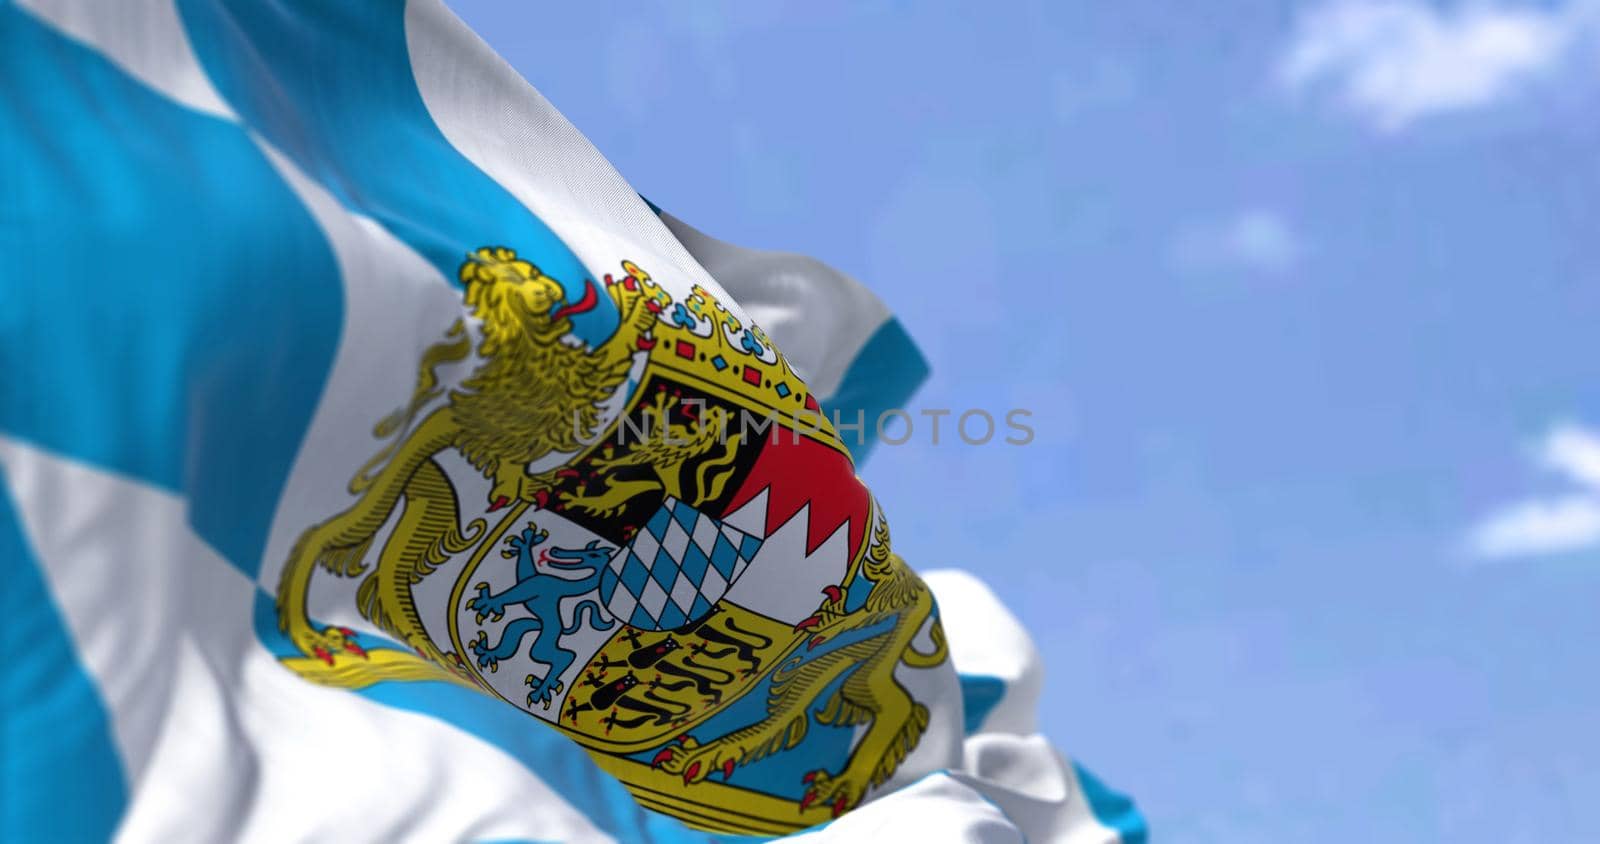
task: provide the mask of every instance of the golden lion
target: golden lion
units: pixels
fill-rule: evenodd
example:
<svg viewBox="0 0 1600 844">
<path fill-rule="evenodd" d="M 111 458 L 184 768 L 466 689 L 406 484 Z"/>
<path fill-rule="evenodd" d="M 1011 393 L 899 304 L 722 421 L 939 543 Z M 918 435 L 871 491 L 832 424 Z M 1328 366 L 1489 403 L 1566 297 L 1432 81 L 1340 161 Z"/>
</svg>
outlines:
<svg viewBox="0 0 1600 844">
<path fill-rule="evenodd" d="M 680 500 L 707 500 L 720 496 L 732 474 L 733 464 L 742 441 L 742 434 L 727 435 L 729 414 L 724 408 L 712 405 L 692 419 L 692 424 L 671 421 L 672 412 L 680 400 L 662 390 L 645 410 L 646 429 L 641 442 L 620 456 L 612 456 L 609 447 L 591 463 L 595 468 L 604 472 L 602 492 L 594 494 L 565 492 L 560 495 L 562 505 L 604 518 L 620 513 L 632 499 L 644 493 L 658 491 Z M 649 477 L 629 479 L 618 478 L 617 470 L 635 467 L 649 469 Z M 685 472 L 692 469 L 689 479 L 698 494 L 692 499 L 684 492 Z"/>
<path fill-rule="evenodd" d="M 569 314 L 594 305 L 593 281 L 578 305 L 567 305 L 563 286 L 509 249 L 489 247 L 471 253 L 458 272 L 472 316 L 482 324 L 477 352 L 484 362 L 449 395 L 449 401 L 428 414 L 408 433 L 404 431 L 420 408 L 440 395 L 432 369 L 443 362 L 464 360 L 471 348 L 460 321 L 449 333 L 457 340 L 439 344 L 426 353 L 417 392 L 409 406 L 379 424 L 377 434 L 399 437 L 364 466 L 349 486 L 359 498 L 350 508 L 306 530 L 293 547 L 276 592 L 280 625 L 300 650 L 333 665 L 338 653 L 365 654 L 350 632 L 339 628 L 316 629 L 307 616 L 306 593 L 316 565 L 344 578 L 362 574 L 370 544 L 403 495 L 407 500 L 396 542 L 390 542 L 357 594 L 362 615 L 390 633 L 422 629 L 407 588 L 481 537 L 481 519 L 462 531 L 454 492 L 432 455 L 452 447 L 493 483 L 487 495 L 491 511 L 518 500 L 544 505 L 554 484 L 553 471 L 530 476 L 528 465 L 553 453 L 577 453 L 600 424 L 600 405 L 623 383 L 656 318 L 660 303 L 630 284 L 606 286 L 622 318 L 616 334 L 598 348 L 587 349 L 562 342 L 572 328 Z M 406 639 L 439 665 L 450 663 L 431 643 L 413 636 Z M 648 281 L 644 272 L 626 261 L 623 266 L 635 280 Z"/>
</svg>

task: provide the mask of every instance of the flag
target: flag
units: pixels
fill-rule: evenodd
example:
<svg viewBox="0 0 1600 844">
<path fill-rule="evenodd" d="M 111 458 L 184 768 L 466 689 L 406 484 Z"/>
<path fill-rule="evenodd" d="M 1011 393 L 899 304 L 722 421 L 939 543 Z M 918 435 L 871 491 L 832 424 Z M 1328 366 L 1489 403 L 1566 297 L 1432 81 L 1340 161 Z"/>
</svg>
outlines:
<svg viewBox="0 0 1600 844">
<path fill-rule="evenodd" d="M 850 840 L 872 829 L 934 839 L 1115 841 L 1142 837 L 1138 815 L 1036 735 L 1037 659 L 1019 625 L 968 575 L 918 576 L 893 552 L 886 518 L 856 475 L 848 418 L 902 402 L 926 370 L 905 332 L 865 287 L 807 258 L 743 250 L 702 235 L 644 201 L 567 121 L 437 2 L 28 2 L 0 4 L 2 308 L 0 316 L 0 554 L 6 568 L 3 826 L 5 840 L 386 840 L 707 841 L 734 835 Z"/>
</svg>

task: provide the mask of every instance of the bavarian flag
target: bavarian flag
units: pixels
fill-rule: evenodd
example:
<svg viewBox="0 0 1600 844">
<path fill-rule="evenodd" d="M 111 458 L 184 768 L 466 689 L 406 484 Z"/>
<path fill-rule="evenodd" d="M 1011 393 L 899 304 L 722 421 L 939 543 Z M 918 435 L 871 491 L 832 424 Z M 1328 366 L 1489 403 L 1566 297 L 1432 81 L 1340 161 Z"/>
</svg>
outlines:
<svg viewBox="0 0 1600 844">
<path fill-rule="evenodd" d="M 919 353 L 882 303 L 858 283 L 808 258 L 741 249 L 706 236 L 643 201 L 571 124 L 435 0 L 280 0 L 273 2 L 27 0 L 0 3 L 0 552 L 4 581 L 0 839 L 8 841 L 699 841 L 795 835 L 812 840 L 1118 841 L 1143 837 L 1140 817 L 1035 734 L 1038 661 L 1025 632 L 975 579 L 953 571 L 919 576 L 894 552 L 885 514 L 855 473 L 864 448 L 837 422 L 902 404 L 926 372 Z"/>
</svg>

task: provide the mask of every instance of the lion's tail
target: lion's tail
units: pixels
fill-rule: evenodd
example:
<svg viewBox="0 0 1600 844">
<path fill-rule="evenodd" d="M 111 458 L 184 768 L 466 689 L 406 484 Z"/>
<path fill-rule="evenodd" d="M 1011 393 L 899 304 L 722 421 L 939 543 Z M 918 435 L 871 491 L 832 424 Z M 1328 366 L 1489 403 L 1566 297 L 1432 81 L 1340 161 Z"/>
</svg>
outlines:
<svg viewBox="0 0 1600 844">
<path fill-rule="evenodd" d="M 588 611 L 588 621 L 590 626 L 602 631 L 610 630 L 615 624 L 615 620 L 606 620 L 602 625 L 603 609 L 591 597 L 579 601 L 575 607 L 571 624 L 562 628 L 561 635 L 571 635 L 584 627 L 584 613 Z"/>
<path fill-rule="evenodd" d="M 443 411 L 435 411 L 424 420 L 385 466 L 372 488 L 366 490 L 349 509 L 327 521 L 307 529 L 294 545 L 281 573 L 277 596 L 280 628 L 294 635 L 311 629 L 305 604 L 312 575 L 318 565 L 339 576 L 352 577 L 365 571 L 364 559 L 377 532 L 388 518 L 412 474 L 436 452 L 452 444 L 457 432 L 454 422 Z"/>
<path fill-rule="evenodd" d="M 908 644 L 903 654 L 902 660 L 906 666 L 913 668 L 929 668 L 942 664 L 948 657 L 948 648 L 944 632 L 936 617 L 929 632 L 934 644 L 934 650 L 927 653 L 920 652 L 913 646 Z"/>
</svg>

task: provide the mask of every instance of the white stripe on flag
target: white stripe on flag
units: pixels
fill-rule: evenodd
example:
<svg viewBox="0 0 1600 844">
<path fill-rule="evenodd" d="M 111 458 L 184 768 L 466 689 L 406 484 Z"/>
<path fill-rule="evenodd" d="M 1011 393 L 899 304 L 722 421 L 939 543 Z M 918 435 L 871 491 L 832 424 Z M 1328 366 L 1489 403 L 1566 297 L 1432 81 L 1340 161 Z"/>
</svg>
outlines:
<svg viewBox="0 0 1600 844">
<path fill-rule="evenodd" d="M 959 674 L 992 677 L 1004 683 L 1005 693 L 984 720 L 980 731 L 1028 735 L 1037 732 L 1037 714 L 1043 682 L 1041 657 L 1025 627 L 980 579 L 963 570 L 942 569 L 922 572 L 922 576 L 935 595 L 949 642 L 951 658 Z"/>
<path fill-rule="evenodd" d="M 251 626 L 257 588 L 189 530 L 182 498 L 0 438 L 0 455 L 23 525 L 87 668 L 106 699 L 130 781 L 130 806 L 119 833 L 120 840 L 365 841 L 519 838 L 571 841 L 610 840 L 516 760 L 481 740 L 432 718 L 393 709 L 347 692 L 313 686 L 280 665 L 256 640 Z"/>
<path fill-rule="evenodd" d="M 1042 842 L 1048 839 L 1028 839 L 994 802 L 946 773 L 935 773 L 855 810 L 819 829 L 781 839 L 796 844 L 854 844 L 858 842 L 963 842 L 967 844 L 1024 844 L 1030 840 Z"/>
<path fill-rule="evenodd" d="M 1038 652 L 1026 630 L 981 580 L 962 570 L 933 570 L 922 575 L 936 596 L 955 668 L 961 674 L 998 678 L 1005 688 L 1001 698 L 976 732 L 965 740 L 962 767 L 949 775 L 993 801 L 1030 841 L 1069 842 L 1073 844 L 1108 844 L 1119 841 L 1120 834 L 1097 821 L 1072 767 L 1037 730 L 1036 714 L 1042 682 L 1042 669 Z"/>
<path fill-rule="evenodd" d="M 320 400 L 281 495 L 259 570 L 258 581 L 268 592 L 276 589 L 283 564 L 302 530 L 351 505 L 347 484 L 359 466 L 382 445 L 372 434 L 372 425 L 390 410 L 404 406 L 414 392 L 417 360 L 464 314 L 460 293 L 434 266 L 374 220 L 350 211 L 276 149 L 252 132 L 253 139 L 325 233 L 338 267 L 344 295 L 343 325 L 339 345 Z M 354 611 L 354 601 L 337 589 L 312 590 L 312 616 L 323 622 L 379 632 Z"/>
<path fill-rule="evenodd" d="M 120 0 L 112 4 L 98 0 L 19 0 L 19 5 L 72 38 L 95 48 L 128 74 L 189 108 L 236 122 L 238 118 L 222 98 L 199 65 L 173 0 Z"/>
<path fill-rule="evenodd" d="M 1064 760 L 1043 735 L 1022 736 L 1000 733 L 982 733 L 966 738 L 965 760 L 960 771 L 951 772 L 950 776 L 976 791 L 1001 809 L 1030 842 L 1058 842 L 1062 844 L 1117 844 L 1121 839 L 1116 830 L 1106 827 L 1096 818 L 1071 764 Z"/>
<path fill-rule="evenodd" d="M 810 387 L 825 402 L 837 393 L 846 372 L 873 334 L 891 318 L 888 308 L 862 284 L 813 258 L 798 254 L 747 249 L 710 237 L 669 214 L 662 213 L 661 220 L 691 254 L 763 328 Z"/>
<path fill-rule="evenodd" d="M 434 122 L 452 145 L 540 218 L 594 274 L 618 273 L 618 262 L 626 258 L 640 265 L 681 302 L 693 283 L 705 287 L 747 325 L 751 320 L 741 307 L 693 257 L 615 169 L 559 111 L 438 0 L 412 0 L 406 7 L 406 37 L 417 87 Z"/>
</svg>

